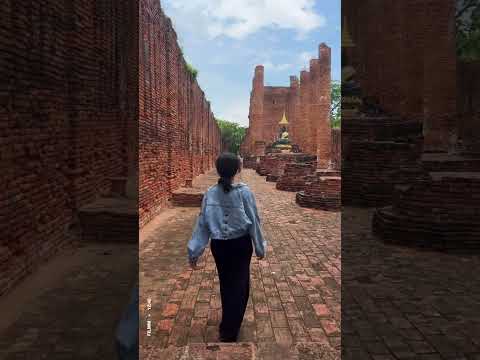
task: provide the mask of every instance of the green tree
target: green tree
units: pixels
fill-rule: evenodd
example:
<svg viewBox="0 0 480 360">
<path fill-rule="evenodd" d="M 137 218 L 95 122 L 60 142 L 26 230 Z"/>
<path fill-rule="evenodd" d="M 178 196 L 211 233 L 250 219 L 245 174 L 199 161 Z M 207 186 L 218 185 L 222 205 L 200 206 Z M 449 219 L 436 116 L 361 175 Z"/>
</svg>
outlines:
<svg viewBox="0 0 480 360">
<path fill-rule="evenodd" d="M 456 38 L 457 49 L 457 53 L 460 59 L 466 61 L 473 61 L 480 60 L 480 3 L 476 0 L 461 0 L 458 4 L 456 16 L 457 40 Z"/>
<path fill-rule="evenodd" d="M 186 69 L 190 74 L 193 78 L 194 79 L 196 79 L 198 75 L 198 70 L 191 65 L 192 64 L 186 63 Z"/>
<path fill-rule="evenodd" d="M 341 105 L 341 86 L 340 81 L 332 81 L 331 88 L 331 112 L 330 114 L 332 127 L 335 128 L 339 128 L 341 123 L 341 113 L 340 109 Z"/>
<path fill-rule="evenodd" d="M 246 128 L 239 125 L 239 124 L 229 121 L 221 119 L 216 119 L 217 123 L 219 126 L 221 133 L 222 139 L 225 143 L 227 147 L 228 151 L 233 153 L 238 154 L 240 146 L 245 136 Z"/>
</svg>

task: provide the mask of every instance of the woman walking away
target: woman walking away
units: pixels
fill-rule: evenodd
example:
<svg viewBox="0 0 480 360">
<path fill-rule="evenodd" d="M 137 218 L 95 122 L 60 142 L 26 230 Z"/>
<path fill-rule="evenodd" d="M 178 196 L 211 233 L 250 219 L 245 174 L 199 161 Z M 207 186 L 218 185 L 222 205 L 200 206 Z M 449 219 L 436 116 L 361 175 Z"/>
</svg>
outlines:
<svg viewBox="0 0 480 360">
<path fill-rule="evenodd" d="M 191 239 L 188 244 L 188 254 L 191 267 L 195 269 L 198 260 L 211 239 L 210 247 L 215 261 L 219 277 L 222 309 L 222 320 L 219 327 L 220 341 L 225 342 L 236 342 L 248 301 L 250 286 L 250 262 L 253 251 L 252 242 L 258 259 L 263 259 L 266 251 L 266 242 L 263 237 L 258 213 L 254 196 L 247 185 L 242 183 L 235 184 L 233 181 L 240 168 L 240 160 L 236 155 L 229 153 L 223 153 L 216 161 L 216 168 L 220 178 L 217 184 L 208 189 L 203 198 L 201 210 Z"/>
</svg>

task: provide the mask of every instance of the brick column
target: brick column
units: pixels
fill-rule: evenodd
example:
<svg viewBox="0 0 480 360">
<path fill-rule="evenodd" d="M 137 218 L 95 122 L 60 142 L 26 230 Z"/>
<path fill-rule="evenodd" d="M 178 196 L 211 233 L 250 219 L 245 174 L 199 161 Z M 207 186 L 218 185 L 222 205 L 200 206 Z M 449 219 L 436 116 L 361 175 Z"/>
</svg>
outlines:
<svg viewBox="0 0 480 360">
<path fill-rule="evenodd" d="M 332 134 L 330 117 L 331 97 L 331 49 L 326 45 L 322 43 L 319 48 L 318 73 L 318 79 L 316 82 L 317 93 L 315 99 L 316 105 L 314 106 L 315 118 L 317 118 L 317 149 L 317 168 L 325 168 L 329 167 L 331 162 L 332 142 Z"/>
<path fill-rule="evenodd" d="M 298 126 L 299 88 L 299 82 L 297 76 L 290 76 L 290 88 L 288 97 L 287 108 L 287 116 L 289 124 L 289 136 L 293 144 L 299 144 L 298 131 L 299 131 Z"/>
<path fill-rule="evenodd" d="M 300 76 L 300 105 L 298 121 L 299 145 L 303 152 L 310 153 L 311 148 L 308 139 L 308 135 L 310 130 L 308 121 L 309 117 L 309 105 L 310 83 L 310 75 L 308 71 L 302 70 Z"/>
<path fill-rule="evenodd" d="M 455 37 L 455 24 L 454 20 L 455 6 L 453 1 L 440 2 L 433 0 L 429 0 L 424 3 L 428 15 L 425 19 L 425 42 L 424 65 L 425 80 L 424 85 L 424 120 L 423 124 L 424 142 L 424 150 L 428 152 L 448 152 L 451 133 L 455 130 L 453 120 L 456 115 L 456 60 Z"/>
<path fill-rule="evenodd" d="M 255 68 L 255 72 L 253 80 L 251 97 L 250 106 L 250 113 L 249 115 L 252 140 L 252 145 L 255 155 L 260 156 L 260 155 L 256 153 L 256 141 L 263 141 L 263 133 L 262 129 L 263 119 L 263 109 L 264 87 L 264 68 L 261 64 Z"/>
</svg>

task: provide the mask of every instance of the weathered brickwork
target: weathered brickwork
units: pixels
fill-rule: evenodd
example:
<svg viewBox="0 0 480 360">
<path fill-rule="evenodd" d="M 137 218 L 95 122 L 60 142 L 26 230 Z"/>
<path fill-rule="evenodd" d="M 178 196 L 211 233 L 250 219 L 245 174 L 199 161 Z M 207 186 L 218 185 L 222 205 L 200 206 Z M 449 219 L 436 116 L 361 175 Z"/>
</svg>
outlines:
<svg viewBox="0 0 480 360">
<path fill-rule="evenodd" d="M 324 44 L 319 45 L 319 59 L 311 59 L 309 71 L 302 71 L 300 75 L 300 82 L 296 76 L 290 76 L 290 87 L 264 87 L 264 67 L 260 65 L 255 68 L 250 104 L 249 121 L 249 128 L 241 148 L 241 153 L 246 156 L 251 155 L 261 155 L 263 143 L 267 146 L 278 138 L 280 127 L 279 123 L 285 111 L 289 123 L 288 128 L 289 136 L 292 143 L 298 145 L 301 152 L 320 156 L 320 161 L 329 161 L 331 149 L 331 132 L 329 112 L 330 108 L 330 65 L 331 59 L 330 48 Z"/>
<path fill-rule="evenodd" d="M 458 133 L 466 152 L 473 153 L 480 153 L 480 77 L 480 61 L 474 62 L 457 62 L 457 68 L 458 80 L 457 87 L 458 95 L 457 100 L 457 105 L 460 119 L 458 123 Z"/>
<path fill-rule="evenodd" d="M 158 1 L 152 0 L 141 0 L 140 5 L 140 46 L 139 77 L 140 155 L 139 174 L 140 188 L 140 224 L 144 225 L 162 208 L 166 206 L 172 195 L 173 191 L 185 185 L 186 181 L 208 170 L 213 166 L 214 160 L 221 150 L 220 132 L 213 115 L 210 106 L 197 82 L 188 71 L 170 19 L 164 14 Z"/>
<path fill-rule="evenodd" d="M 363 2 L 346 1 L 347 20 L 356 44 L 354 60 L 357 64 L 363 93 L 378 98 L 379 106 L 394 116 L 377 117 L 378 127 L 386 129 L 398 115 L 396 130 L 403 128 L 403 134 L 399 135 L 396 131 L 373 131 L 373 136 L 360 136 L 358 132 L 349 133 L 350 124 L 358 123 L 366 129 L 371 119 L 343 118 L 343 200 L 345 204 L 357 202 L 359 193 L 373 205 L 392 205 L 376 210 L 374 217 L 373 230 L 387 241 L 399 241 L 408 244 L 446 248 L 479 248 L 477 215 L 480 210 L 478 201 L 473 201 L 478 195 L 480 170 L 478 111 L 475 111 L 475 84 L 479 83 L 474 63 L 467 65 L 457 60 L 455 44 L 455 1 L 425 1 L 381 2 L 368 0 Z M 423 136 L 416 139 L 408 136 L 409 122 L 421 124 Z"/>
<path fill-rule="evenodd" d="M 49 0 L 36 2 L 17 0 L 1 2 L 2 24 L 0 28 L 0 130 L 2 174 L 2 190 L 0 197 L 1 234 L 0 247 L 0 294 L 4 293 L 26 275 L 34 270 L 39 263 L 51 257 L 68 238 L 68 229 L 75 220 L 78 209 L 109 190 L 111 177 L 126 176 L 134 166 L 127 166 L 129 160 L 136 159 L 136 127 L 135 117 L 137 112 L 136 77 L 137 19 L 137 10 L 133 3 L 109 0 L 64 2 Z"/>
<path fill-rule="evenodd" d="M 343 119 L 342 126 L 342 151 L 343 155 L 342 168 L 342 201 L 344 205 L 369 206 L 379 206 L 391 203 L 394 187 L 404 182 L 407 176 L 406 171 L 410 171 L 409 179 L 416 176 L 415 170 L 421 154 L 421 125 L 416 121 L 409 121 L 393 116 L 358 117 Z M 404 171 L 400 177 L 399 171 Z"/>
<path fill-rule="evenodd" d="M 341 168 L 341 158 L 342 138 L 340 129 L 336 128 L 338 129 L 332 129 L 332 136 L 331 157 L 331 165 L 333 169 L 340 170 Z"/>
<path fill-rule="evenodd" d="M 359 3 L 349 0 L 344 0 L 344 9 L 353 40 L 356 44 L 354 60 L 363 91 L 370 96 L 377 98 L 384 109 L 391 113 L 423 122 L 424 145 L 427 151 L 448 151 L 450 133 L 458 131 L 454 120 L 456 115 L 456 69 L 455 50 L 455 26 L 451 21 L 454 17 L 454 1 L 441 2 L 433 0 L 425 1 L 408 0 L 400 2 L 379 2 L 375 0 L 369 0 Z"/>
</svg>

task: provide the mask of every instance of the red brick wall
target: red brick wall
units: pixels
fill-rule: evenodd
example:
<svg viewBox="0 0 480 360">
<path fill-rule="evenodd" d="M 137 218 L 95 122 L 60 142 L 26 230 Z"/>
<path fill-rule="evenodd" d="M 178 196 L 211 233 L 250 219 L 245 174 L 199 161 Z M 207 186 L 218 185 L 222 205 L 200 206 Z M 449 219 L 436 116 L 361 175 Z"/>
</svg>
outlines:
<svg viewBox="0 0 480 360">
<path fill-rule="evenodd" d="M 331 157 L 332 161 L 332 166 L 334 169 L 341 170 L 341 140 L 342 140 L 341 136 L 341 132 L 339 128 L 335 128 L 337 129 L 332 129 L 332 153 Z"/>
<path fill-rule="evenodd" d="M 139 202 L 140 222 L 141 226 L 151 220 L 160 209 L 166 206 L 174 190 L 185 185 L 186 179 L 192 178 L 210 169 L 214 159 L 221 150 L 220 132 L 204 94 L 196 82 L 186 69 L 186 64 L 177 41 L 177 37 L 170 19 L 165 16 L 158 1 L 154 0 L 142 0 L 140 1 L 139 92 L 140 106 L 139 110 L 140 124 Z"/>
<path fill-rule="evenodd" d="M 460 114 L 459 133 L 460 140 L 462 140 L 467 151 L 475 153 L 480 153 L 480 66 L 480 61 L 468 63 L 460 62 L 457 64 L 458 76 L 457 80 L 458 96 L 458 101 L 457 106 Z"/>
<path fill-rule="evenodd" d="M 281 120 L 284 112 L 287 108 L 287 103 L 290 88 L 286 87 L 265 87 L 264 90 L 263 107 L 262 130 L 263 137 L 261 138 L 268 144 L 270 144 L 278 138 L 279 134 L 280 125 L 278 124 Z"/>
<path fill-rule="evenodd" d="M 135 77 L 136 49 L 137 19 L 135 6 L 113 0 L 62 2 L 51 0 L 37 2 L 19 0 L 1 2 L 0 9 L 4 21 L 0 30 L 0 125 L 2 176 L 2 191 L 0 197 L 1 234 L 9 234 L 0 238 L 0 294 L 5 292 L 24 276 L 35 269 L 39 263 L 53 255 L 68 238 L 68 228 L 75 220 L 75 214 L 79 207 L 94 200 L 101 193 L 108 191 L 110 176 L 127 176 L 127 160 L 135 157 L 135 146 L 125 150 L 132 141 L 126 137 L 136 114 Z"/>
<path fill-rule="evenodd" d="M 359 73 L 360 82 L 365 95 L 376 97 L 384 109 L 391 113 L 422 121 L 424 125 L 425 149 L 429 151 L 447 151 L 450 133 L 455 130 L 456 102 L 455 28 L 454 21 L 455 1 L 419 0 L 394 1 L 368 0 L 360 2 L 349 0 L 343 0 L 342 4 L 353 39 L 357 46 L 354 50 L 354 63 Z"/>
</svg>

